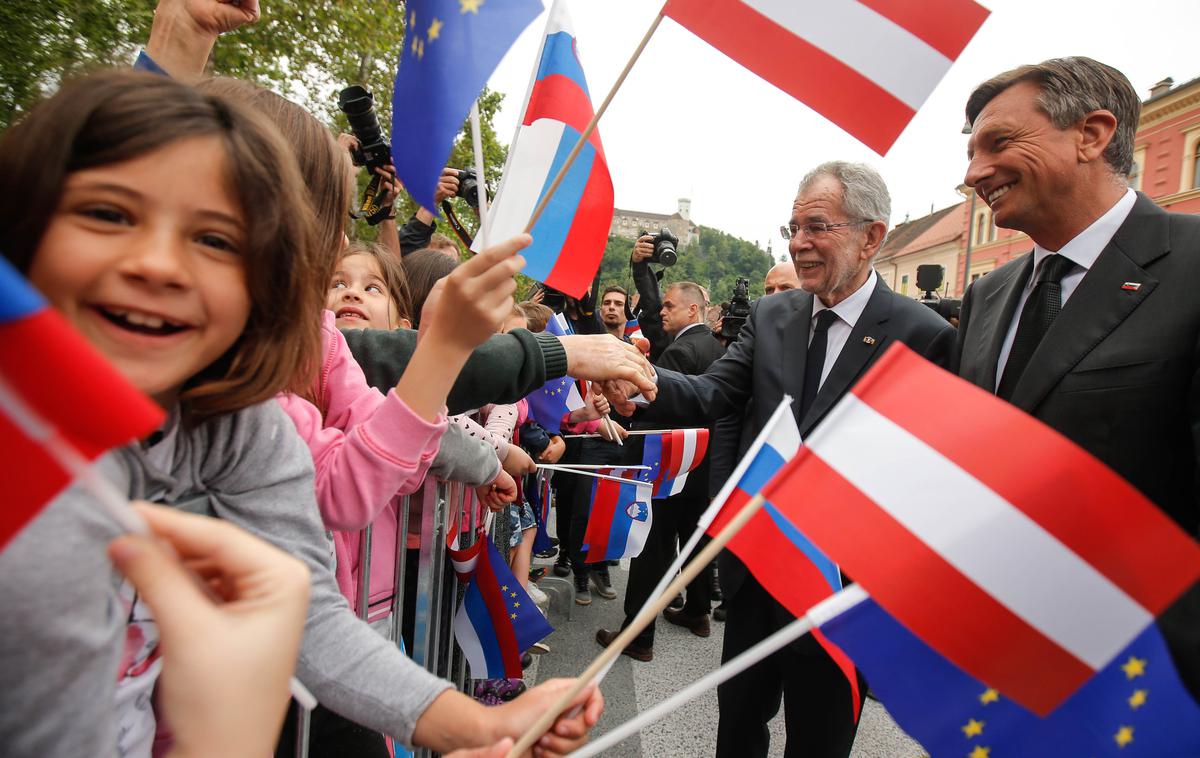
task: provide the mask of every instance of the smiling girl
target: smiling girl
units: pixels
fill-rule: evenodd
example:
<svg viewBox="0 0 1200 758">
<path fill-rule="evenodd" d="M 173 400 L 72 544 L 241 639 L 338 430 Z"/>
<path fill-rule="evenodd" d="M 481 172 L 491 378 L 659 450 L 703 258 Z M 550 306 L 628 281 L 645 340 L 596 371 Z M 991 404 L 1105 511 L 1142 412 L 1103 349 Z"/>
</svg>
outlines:
<svg viewBox="0 0 1200 758">
<path fill-rule="evenodd" d="M 110 71 L 71 83 L 4 134 L 0 153 L 0 249 L 132 381 L 170 412 L 158 433 L 104 457 L 99 467 L 129 496 L 231 521 L 301 559 L 312 572 L 311 600 L 296 674 L 321 700 L 382 731 L 444 750 L 493 742 L 537 717 L 537 697 L 520 709 L 487 713 L 422 669 L 352 616 L 330 572 L 328 544 L 315 502 L 311 455 L 277 402 L 265 402 L 284 389 L 312 386 L 319 349 L 321 290 L 313 285 L 328 276 L 328 252 L 321 249 L 294 154 L 262 116 L 227 99 L 148 74 Z M 135 597 L 121 598 L 104 550 L 117 531 L 87 494 L 73 487 L 65 491 L 0 554 L 0 668 L 8 678 L 0 698 L 0 741 L 7 755 L 146 754 L 155 724 L 148 709 L 159 663 L 154 620 Z M 482 269 L 512 258 L 523 239 L 479 255 Z M 585 729 L 581 720 L 559 725 L 565 748 Z M 540 695 L 544 703 L 558 694 L 552 686 Z M 599 700 L 588 707 L 594 724 Z"/>
</svg>

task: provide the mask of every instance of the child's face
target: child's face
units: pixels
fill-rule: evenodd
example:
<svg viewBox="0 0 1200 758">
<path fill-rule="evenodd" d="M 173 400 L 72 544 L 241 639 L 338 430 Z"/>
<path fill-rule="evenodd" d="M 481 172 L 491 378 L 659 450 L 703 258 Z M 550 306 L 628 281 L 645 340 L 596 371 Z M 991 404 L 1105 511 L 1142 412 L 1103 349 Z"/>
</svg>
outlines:
<svg viewBox="0 0 1200 758">
<path fill-rule="evenodd" d="M 365 254 L 352 254 L 342 258 L 334 274 L 331 288 L 327 296 L 326 308 L 335 313 L 337 328 L 362 329 L 366 328 L 383 329 L 394 329 L 400 322 L 395 302 L 389 295 L 383 275 L 378 263 L 373 256 Z"/>
<path fill-rule="evenodd" d="M 244 218 L 238 202 L 228 193 L 225 151 L 215 137 L 183 139 L 130 161 L 75 172 L 66 179 L 60 200 L 31 264 L 29 278 L 58 310 L 134 384 L 164 406 L 173 403 L 184 384 L 226 352 L 244 331 L 251 307 L 243 270 Z"/>
</svg>

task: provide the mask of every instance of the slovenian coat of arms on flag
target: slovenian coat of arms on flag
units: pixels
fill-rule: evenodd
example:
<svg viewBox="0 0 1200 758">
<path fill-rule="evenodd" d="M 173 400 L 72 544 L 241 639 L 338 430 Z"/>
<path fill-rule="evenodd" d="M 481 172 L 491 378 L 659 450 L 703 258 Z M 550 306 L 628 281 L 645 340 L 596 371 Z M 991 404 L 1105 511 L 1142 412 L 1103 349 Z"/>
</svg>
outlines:
<svg viewBox="0 0 1200 758">
<path fill-rule="evenodd" d="M 523 231 L 535 208 L 594 115 L 586 80 L 577 52 L 576 40 L 564 2 L 557 0 L 551 9 L 520 126 L 511 144 L 503 178 L 491 210 L 491 232 L 493 239 L 504 239 Z M 521 252 L 527 262 L 523 274 L 574 297 L 583 297 L 597 271 L 606 245 L 614 211 L 614 192 L 598 130 L 593 131 L 532 230 L 533 244 Z"/>
<path fill-rule="evenodd" d="M 652 524 L 651 484 L 631 478 L 629 469 L 599 469 L 601 475 L 623 479 L 596 478 L 592 486 L 591 508 L 582 547 L 586 562 L 590 563 L 638 556 L 644 547 Z"/>
</svg>

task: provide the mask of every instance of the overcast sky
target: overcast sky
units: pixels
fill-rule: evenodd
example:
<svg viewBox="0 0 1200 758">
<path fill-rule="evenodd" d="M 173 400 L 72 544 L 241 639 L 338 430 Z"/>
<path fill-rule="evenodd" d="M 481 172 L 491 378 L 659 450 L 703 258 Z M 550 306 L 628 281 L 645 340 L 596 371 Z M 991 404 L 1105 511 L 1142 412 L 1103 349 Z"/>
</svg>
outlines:
<svg viewBox="0 0 1200 758">
<path fill-rule="evenodd" d="M 1197 35 L 1200 30 L 1200 4 L 1195 0 L 1090 0 L 1081 3 L 1052 0 L 982 0 L 992 14 L 886 156 L 882 158 L 811 109 L 746 70 L 668 18 L 664 20 L 599 125 L 614 184 L 617 207 L 664 213 L 675 212 L 678 197 L 691 197 L 693 220 L 765 246 L 770 240 L 777 258 L 784 250 L 777 228 L 787 220 L 798 181 L 808 169 L 830 158 L 863 161 L 880 168 L 893 196 L 893 224 L 954 204 L 966 165 L 963 105 L 973 87 L 990 76 L 1018 65 L 1066 55 L 1087 55 L 1119 68 L 1128 76 L 1143 100 L 1153 84 L 1170 75 L 1179 84 L 1200 75 Z M 657 0 L 567 0 L 593 102 L 598 106 L 661 6 Z M 490 80 L 490 87 L 507 95 L 496 125 L 506 144 L 514 132 L 545 23 L 545 12 L 519 39 Z"/>
</svg>

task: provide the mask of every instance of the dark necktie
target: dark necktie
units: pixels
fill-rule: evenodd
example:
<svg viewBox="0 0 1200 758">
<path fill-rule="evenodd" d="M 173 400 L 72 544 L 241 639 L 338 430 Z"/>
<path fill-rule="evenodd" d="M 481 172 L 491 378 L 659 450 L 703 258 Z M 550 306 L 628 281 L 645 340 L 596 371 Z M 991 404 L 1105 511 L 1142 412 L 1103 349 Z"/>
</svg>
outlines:
<svg viewBox="0 0 1200 758">
<path fill-rule="evenodd" d="M 799 418 L 802 422 L 812 405 L 819 388 L 828 346 L 828 329 L 839 317 L 830 309 L 824 309 L 817 314 L 812 339 L 808 347 L 805 367 L 805 371 Z"/>
<path fill-rule="evenodd" d="M 1035 285 L 1022 310 L 1012 346 L 996 393 L 1000 398 L 1010 399 L 1017 383 L 1026 369 L 1031 357 L 1062 308 L 1061 278 L 1076 264 L 1057 253 L 1047 257 L 1040 265 Z"/>
</svg>

